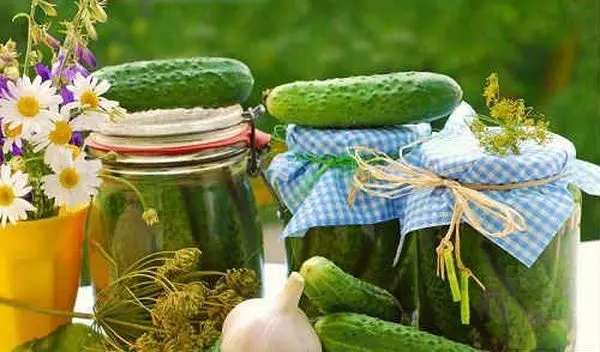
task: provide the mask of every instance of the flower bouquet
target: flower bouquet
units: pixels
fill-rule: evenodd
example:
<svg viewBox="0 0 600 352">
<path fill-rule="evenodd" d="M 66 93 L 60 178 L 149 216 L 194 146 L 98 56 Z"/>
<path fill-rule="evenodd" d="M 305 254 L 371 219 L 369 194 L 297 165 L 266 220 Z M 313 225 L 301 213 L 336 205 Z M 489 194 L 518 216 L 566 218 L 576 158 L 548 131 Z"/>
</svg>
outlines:
<svg viewBox="0 0 600 352">
<path fill-rule="evenodd" d="M 96 59 L 88 47 L 89 41 L 97 39 L 95 24 L 107 21 L 104 0 L 77 0 L 77 10 L 72 18 L 57 22 L 58 12 L 51 0 L 32 0 L 29 12 L 17 14 L 13 20 L 27 22 L 28 36 L 22 53 L 15 41 L 9 40 L 0 46 L 0 192 L 0 296 L 39 306 L 65 310 L 72 310 L 77 290 L 81 261 L 81 246 L 87 205 L 101 182 L 99 174 L 101 167 L 100 161 L 87 159 L 83 151 L 86 135 L 108 121 L 117 121 L 126 115 L 118 103 L 101 97 L 111 88 L 108 82 L 96 80 L 89 72 L 96 67 Z M 0 330 L 0 351 L 5 351 L 19 343 L 32 338 L 45 335 L 68 318 L 41 315 L 0 305 L 0 322 L 12 328 Z M 60 33 L 64 37 L 60 40 L 52 33 Z"/>
</svg>

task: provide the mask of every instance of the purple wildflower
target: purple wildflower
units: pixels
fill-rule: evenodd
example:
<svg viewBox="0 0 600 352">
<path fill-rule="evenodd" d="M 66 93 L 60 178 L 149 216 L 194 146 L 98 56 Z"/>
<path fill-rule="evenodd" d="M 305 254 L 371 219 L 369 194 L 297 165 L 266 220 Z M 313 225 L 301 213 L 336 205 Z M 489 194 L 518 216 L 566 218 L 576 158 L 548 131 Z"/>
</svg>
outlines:
<svg viewBox="0 0 600 352">
<path fill-rule="evenodd" d="M 34 68 L 36 73 L 41 77 L 43 81 L 46 81 L 52 79 L 53 77 L 51 70 L 48 67 L 41 63 L 37 63 Z"/>
<path fill-rule="evenodd" d="M 56 60 L 53 64 L 51 74 L 52 77 L 55 77 L 61 73 L 64 69 L 66 57 L 66 53 L 64 49 L 62 47 L 59 51 L 59 52 L 58 56 Z"/>
<path fill-rule="evenodd" d="M 46 34 L 45 43 L 51 48 L 57 50 L 61 48 L 61 42 L 50 34 Z"/>
<path fill-rule="evenodd" d="M 79 64 L 75 64 L 67 69 L 63 74 L 63 78 L 69 82 L 73 82 L 78 73 L 79 74 L 80 74 L 84 77 L 88 77 L 90 73 L 89 72 L 86 68 Z"/>
<path fill-rule="evenodd" d="M 12 148 L 12 155 L 15 156 L 23 156 L 23 152 L 22 149 L 17 146 L 16 143 L 13 143 Z"/>
<path fill-rule="evenodd" d="M 0 74 L 0 98 L 6 97 L 7 90 L 8 78 Z"/>
<path fill-rule="evenodd" d="M 78 147 L 82 147 L 84 142 L 84 136 L 83 132 L 79 131 L 75 131 L 77 132 L 73 132 L 72 137 L 70 141 L 70 144 Z"/>
<path fill-rule="evenodd" d="M 75 51 L 78 57 L 79 62 L 83 63 L 87 66 L 91 68 L 95 68 L 97 66 L 97 62 L 95 57 L 93 53 L 86 47 L 80 42 L 78 42 L 75 47 Z"/>
<path fill-rule="evenodd" d="M 74 95 L 72 91 L 71 91 L 65 87 L 62 87 L 59 94 L 60 94 L 63 100 L 62 104 L 67 104 L 72 102 L 75 101 Z"/>
</svg>

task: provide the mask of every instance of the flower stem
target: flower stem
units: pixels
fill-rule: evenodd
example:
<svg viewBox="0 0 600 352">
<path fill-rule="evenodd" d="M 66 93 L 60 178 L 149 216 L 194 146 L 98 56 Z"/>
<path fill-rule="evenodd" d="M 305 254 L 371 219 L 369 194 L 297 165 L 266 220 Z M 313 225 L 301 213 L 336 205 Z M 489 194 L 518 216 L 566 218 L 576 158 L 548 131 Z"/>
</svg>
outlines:
<svg viewBox="0 0 600 352">
<path fill-rule="evenodd" d="M 143 196 L 139 190 L 134 184 L 129 181 L 125 179 L 109 175 L 100 175 L 100 177 L 109 180 L 119 183 L 120 183 L 126 186 L 132 190 L 136 195 L 140 202 L 143 210 L 147 210 L 148 208 L 147 204 Z"/>
<path fill-rule="evenodd" d="M 477 117 L 479 119 L 486 122 L 491 123 L 495 125 L 503 126 L 504 124 L 500 121 L 488 116 L 480 114 L 478 114 Z"/>
<path fill-rule="evenodd" d="M 50 315 L 61 316 L 91 320 L 95 319 L 95 314 L 76 312 L 72 312 L 54 309 L 37 307 L 29 304 L 5 298 L 0 297 L 0 305 L 3 305 L 18 309 L 20 309 L 42 314 Z"/>
<path fill-rule="evenodd" d="M 81 28 L 83 16 L 84 12 L 89 6 L 87 1 L 81 1 L 79 5 L 79 9 L 74 16 L 70 28 L 68 28 L 67 35 L 64 42 L 65 59 L 61 62 L 58 71 L 58 73 L 54 79 L 59 80 L 62 76 L 66 66 L 69 61 L 74 53 L 75 49 L 75 40 L 77 36 L 75 33 L 77 31 Z"/>
<path fill-rule="evenodd" d="M 45 159 L 41 156 L 37 156 L 29 158 L 23 160 L 23 162 L 27 164 L 28 163 L 35 161 L 41 160 Z"/>
<path fill-rule="evenodd" d="M 154 332 L 161 333 L 165 331 L 156 328 L 144 325 L 128 322 L 122 321 L 117 319 L 109 318 L 102 318 L 105 322 L 126 327 L 128 327 L 143 331 L 150 332 Z"/>
<path fill-rule="evenodd" d="M 33 41 L 32 34 L 33 24 L 35 15 L 35 11 L 37 6 L 37 0 L 32 0 L 31 2 L 30 11 L 28 19 L 28 33 L 26 53 L 24 63 L 23 74 L 27 76 L 29 65 L 29 61 L 32 48 L 32 39 Z"/>
</svg>

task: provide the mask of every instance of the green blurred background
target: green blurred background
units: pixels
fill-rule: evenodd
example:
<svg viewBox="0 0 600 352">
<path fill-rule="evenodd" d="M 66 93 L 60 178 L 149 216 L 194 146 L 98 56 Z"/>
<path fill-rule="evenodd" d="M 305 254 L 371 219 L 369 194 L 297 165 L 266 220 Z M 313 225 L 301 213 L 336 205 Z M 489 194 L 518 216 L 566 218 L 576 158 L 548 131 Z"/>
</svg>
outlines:
<svg viewBox="0 0 600 352">
<path fill-rule="evenodd" d="M 499 72 L 503 94 L 522 97 L 549 117 L 554 130 L 568 137 L 576 144 L 580 158 L 600 164 L 599 6 L 597 0 L 498 0 L 494 1 L 452 0 L 190 0 L 109 0 L 109 22 L 99 28 L 100 41 L 92 45 L 101 65 L 144 59 L 201 55 L 234 57 L 246 62 L 255 73 L 256 88 L 249 104 L 259 104 L 262 90 L 288 81 L 406 70 L 431 70 L 445 73 L 455 78 L 463 86 L 466 100 L 478 109 L 482 109 L 481 89 L 485 78 L 492 71 Z M 10 24 L 11 15 L 28 7 L 26 0 L 0 0 L 0 39 L 13 38 L 23 43 L 24 26 Z M 600 239 L 600 200 L 585 199 L 583 239 Z M 260 127 L 268 131 L 276 122 L 267 117 Z M 57 0 L 58 5 L 73 9 L 73 0 Z M 264 194 L 261 203 L 268 202 Z"/>
</svg>

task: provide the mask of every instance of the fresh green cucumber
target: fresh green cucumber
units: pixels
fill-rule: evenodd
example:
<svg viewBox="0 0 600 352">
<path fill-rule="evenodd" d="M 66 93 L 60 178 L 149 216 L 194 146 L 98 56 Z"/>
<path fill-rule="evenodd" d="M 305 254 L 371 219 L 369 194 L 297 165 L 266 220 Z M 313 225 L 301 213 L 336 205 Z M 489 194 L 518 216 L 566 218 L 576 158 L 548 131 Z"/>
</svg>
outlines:
<svg viewBox="0 0 600 352">
<path fill-rule="evenodd" d="M 476 352 L 474 348 L 422 331 L 410 326 L 401 325 L 360 314 L 348 313 L 339 313 L 325 316 L 318 319 L 314 326 L 323 346 L 325 352 L 381 352 L 400 351 L 423 352 Z"/>
<path fill-rule="evenodd" d="M 544 326 L 539 328 L 537 331 L 538 342 L 537 347 L 537 351 L 552 352 L 561 352 L 566 351 L 570 343 L 570 336 L 569 324 L 563 320 L 552 320 Z"/>
<path fill-rule="evenodd" d="M 286 123 L 292 123 L 317 127 L 345 127 L 397 125 L 420 121 L 432 121 L 449 115 L 462 100 L 462 89 L 452 78 L 441 74 L 426 72 L 399 72 L 387 74 L 330 79 L 321 81 L 301 81 L 281 85 L 268 92 L 265 99 L 267 108 L 271 115 Z"/>
<path fill-rule="evenodd" d="M 402 263 L 396 267 L 393 265 L 396 252 L 399 244 L 400 236 L 399 224 L 397 220 L 394 220 L 372 225 L 363 225 L 363 232 L 362 236 L 370 238 L 373 243 L 370 247 L 363 247 L 363 250 L 368 252 L 364 261 L 361 260 L 360 265 L 361 269 L 357 273 L 357 277 L 374 285 L 384 288 L 390 292 L 394 292 L 398 287 L 399 282 L 398 271 L 403 267 Z M 407 287 L 402 288 L 407 290 Z"/>
<path fill-rule="evenodd" d="M 119 101 L 121 106 L 131 111 L 141 111 L 153 109 L 187 108 L 198 107 L 213 108 L 239 104 L 246 100 L 252 90 L 254 79 L 248 67 L 242 62 L 228 58 L 203 57 L 131 62 L 115 66 L 106 66 L 93 74 L 100 79 L 107 80 L 111 85 L 110 90 L 104 95 L 108 98 Z"/>
<path fill-rule="evenodd" d="M 346 312 L 353 312 L 365 314 L 391 321 L 399 321 L 402 317 L 402 310 L 399 303 L 393 295 L 381 288 L 360 280 L 345 272 L 329 260 L 323 257 L 312 257 L 303 264 L 299 272 L 305 278 L 305 288 L 304 293 L 319 310 L 323 313 Z"/>
<path fill-rule="evenodd" d="M 141 183 L 137 186 L 149 207 L 156 209 L 158 213 L 159 222 L 151 227 L 158 241 L 157 246 L 163 250 L 169 251 L 192 247 L 196 246 L 192 232 L 189 218 L 184 197 L 177 183 L 164 178 L 160 178 L 147 182 Z M 158 183 L 162 185 L 159 187 L 155 186 Z"/>
<path fill-rule="evenodd" d="M 345 226 L 332 226 L 313 228 L 304 236 L 310 238 L 310 243 L 307 249 L 307 258 L 318 256 L 325 257 L 334 263 L 343 270 L 356 276 L 357 271 L 364 265 L 363 255 L 368 252 L 369 240 L 364 232 L 364 227 L 360 225 L 349 225 Z"/>
<path fill-rule="evenodd" d="M 537 262 L 529 268 L 524 265 L 505 251 L 497 248 L 492 242 L 484 242 L 484 246 L 489 254 L 496 271 L 506 287 L 525 309 L 529 316 L 532 323 L 536 326 L 544 323 L 548 317 L 548 313 L 551 309 L 552 297 L 549 293 L 553 292 L 555 283 L 551 279 L 546 270 L 542 262 Z"/>
<path fill-rule="evenodd" d="M 537 344 L 534 329 L 526 312 L 517 300 L 504 285 L 492 266 L 489 258 L 481 244 L 485 240 L 482 235 L 468 225 L 461 225 L 461 253 L 465 264 L 483 283 L 487 287 L 485 292 L 476 284 L 469 285 L 469 291 L 471 307 L 476 311 L 484 322 L 486 328 L 490 334 L 510 351 L 531 351 L 535 349 Z"/>
<path fill-rule="evenodd" d="M 288 237 L 284 240 L 286 252 L 286 256 L 288 268 L 289 271 L 299 271 L 302 264 L 308 257 L 306 253 L 308 246 L 309 248 L 311 237 L 307 234 L 302 237 Z"/>
</svg>

